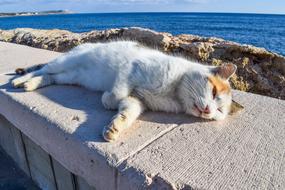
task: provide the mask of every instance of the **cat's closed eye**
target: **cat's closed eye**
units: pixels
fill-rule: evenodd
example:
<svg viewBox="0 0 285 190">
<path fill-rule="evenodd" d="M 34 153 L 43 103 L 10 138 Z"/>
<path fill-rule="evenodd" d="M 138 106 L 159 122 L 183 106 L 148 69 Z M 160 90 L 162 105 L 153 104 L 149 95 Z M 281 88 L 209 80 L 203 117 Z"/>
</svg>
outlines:
<svg viewBox="0 0 285 190">
<path fill-rule="evenodd" d="M 224 107 L 221 107 L 216 109 L 221 113 L 223 113 L 222 108 Z"/>
<path fill-rule="evenodd" d="M 217 94 L 217 90 L 215 86 L 213 86 L 212 95 L 213 95 L 213 99 L 215 99 Z"/>
</svg>

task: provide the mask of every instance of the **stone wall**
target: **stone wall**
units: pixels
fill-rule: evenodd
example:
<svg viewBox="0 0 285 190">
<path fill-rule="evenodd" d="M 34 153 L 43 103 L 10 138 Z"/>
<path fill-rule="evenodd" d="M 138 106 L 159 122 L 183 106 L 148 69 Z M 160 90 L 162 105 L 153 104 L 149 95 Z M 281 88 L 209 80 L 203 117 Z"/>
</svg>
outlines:
<svg viewBox="0 0 285 190">
<path fill-rule="evenodd" d="M 88 42 L 102 42 L 121 39 L 128 40 L 135 40 L 140 42 L 147 46 L 157 48 L 167 53 L 179 55 L 192 60 L 196 60 L 205 64 L 219 65 L 223 63 L 233 63 L 237 65 L 238 69 L 237 73 L 231 80 L 233 88 L 243 91 L 251 92 L 282 99 L 285 99 L 285 57 L 268 51 L 264 49 L 248 45 L 243 45 L 233 42 L 217 38 L 209 38 L 186 34 L 175 36 L 168 33 L 156 32 L 148 29 L 132 28 L 111 29 L 102 31 L 93 31 L 85 33 L 74 33 L 63 30 L 39 30 L 24 28 L 12 30 L 0 30 L 0 41 L 10 42 L 20 44 L 61 52 L 67 51 L 80 44 Z"/>
</svg>

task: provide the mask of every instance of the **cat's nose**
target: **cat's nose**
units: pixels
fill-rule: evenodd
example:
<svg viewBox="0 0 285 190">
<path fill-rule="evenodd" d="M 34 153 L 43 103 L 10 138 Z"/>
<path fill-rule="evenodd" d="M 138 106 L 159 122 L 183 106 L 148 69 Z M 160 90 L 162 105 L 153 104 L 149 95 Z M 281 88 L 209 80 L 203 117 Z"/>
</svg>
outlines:
<svg viewBox="0 0 285 190">
<path fill-rule="evenodd" d="M 203 111 L 203 113 L 208 114 L 210 114 L 210 110 L 208 104 Z"/>
</svg>

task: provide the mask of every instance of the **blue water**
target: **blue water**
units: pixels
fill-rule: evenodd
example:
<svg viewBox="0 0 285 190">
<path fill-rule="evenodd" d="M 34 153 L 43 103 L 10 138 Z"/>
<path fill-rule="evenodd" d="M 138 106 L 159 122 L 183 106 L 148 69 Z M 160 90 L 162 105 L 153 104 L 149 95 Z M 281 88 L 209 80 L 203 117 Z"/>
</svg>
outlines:
<svg viewBox="0 0 285 190">
<path fill-rule="evenodd" d="M 251 44 L 259 47 L 263 47 L 269 50 L 280 54 L 285 55 L 285 15 L 248 14 L 205 13 L 107 13 L 101 14 L 78 14 L 58 15 L 38 16 L 16 17 L 6 17 L 0 18 L 0 29 L 12 29 L 22 27 L 26 27 L 42 29 L 51 29 L 56 28 L 69 30 L 75 32 L 85 32 L 93 30 L 100 30 L 114 28 L 137 26 L 153 29 L 158 31 L 169 32 L 173 34 L 193 34 L 205 36 L 214 36 L 246 44 Z"/>
</svg>

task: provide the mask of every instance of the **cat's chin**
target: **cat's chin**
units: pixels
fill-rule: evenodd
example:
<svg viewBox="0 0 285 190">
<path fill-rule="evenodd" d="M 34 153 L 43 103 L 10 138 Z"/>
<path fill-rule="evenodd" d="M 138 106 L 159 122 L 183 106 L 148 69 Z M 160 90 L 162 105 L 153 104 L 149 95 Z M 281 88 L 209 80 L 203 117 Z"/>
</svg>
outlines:
<svg viewBox="0 0 285 190">
<path fill-rule="evenodd" d="M 216 113 L 210 115 L 208 114 L 201 114 L 201 115 L 200 117 L 205 119 L 219 121 L 224 120 L 227 116 L 227 114 L 221 113 L 218 111 L 214 112 Z"/>
<path fill-rule="evenodd" d="M 220 121 L 225 119 L 226 117 L 226 115 L 216 115 L 212 116 L 212 115 L 201 114 L 196 116 L 204 119 L 211 120 Z"/>
<path fill-rule="evenodd" d="M 223 120 L 228 116 L 225 114 L 216 114 L 213 118 L 214 120 L 219 121 Z"/>
<path fill-rule="evenodd" d="M 204 114 L 200 112 L 197 108 L 193 107 L 193 109 L 187 111 L 187 114 L 193 115 L 193 116 L 209 120 L 214 120 L 218 121 L 223 120 L 226 118 L 227 114 L 217 112 L 212 114 Z"/>
<path fill-rule="evenodd" d="M 207 114 L 202 114 L 197 108 L 193 107 L 192 109 L 187 111 L 187 114 L 192 115 L 196 117 L 202 118 L 205 119 L 212 120 L 213 118 L 212 113 L 211 115 Z"/>
</svg>

